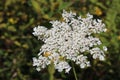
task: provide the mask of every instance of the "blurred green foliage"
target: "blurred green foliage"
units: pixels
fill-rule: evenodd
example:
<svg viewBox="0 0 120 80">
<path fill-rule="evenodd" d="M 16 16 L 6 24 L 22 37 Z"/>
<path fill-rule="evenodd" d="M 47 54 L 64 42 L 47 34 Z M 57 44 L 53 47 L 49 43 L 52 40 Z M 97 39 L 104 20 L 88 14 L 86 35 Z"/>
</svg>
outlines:
<svg viewBox="0 0 120 80">
<path fill-rule="evenodd" d="M 97 60 L 93 61 L 92 66 L 92 67 L 81 70 L 79 66 L 75 66 L 75 68 L 77 72 L 77 77 L 82 80 L 120 80 L 120 0 L 0 0 L 0 80 L 48 80 L 48 76 L 49 76 L 47 69 L 40 71 L 42 72 L 37 72 L 33 66 L 32 65 L 32 57 L 36 56 L 39 51 L 40 46 L 43 44 L 42 42 L 37 40 L 32 34 L 33 27 L 38 26 L 36 25 L 41 25 L 50 27 L 50 24 L 48 23 L 50 20 L 61 19 L 61 14 L 63 9 L 67 10 L 71 10 L 77 13 L 77 14 L 84 15 L 89 12 L 94 15 L 95 18 L 99 18 L 103 20 L 103 22 L 105 22 L 107 29 L 108 29 L 106 33 L 104 33 L 99 36 L 105 45 L 108 46 L 108 51 L 106 54 L 106 61 L 102 62 L 97 61 Z M 74 78 L 72 70 L 71 70 L 69 74 L 60 73 L 56 72 L 55 74 L 56 80 L 74 80 Z"/>
</svg>

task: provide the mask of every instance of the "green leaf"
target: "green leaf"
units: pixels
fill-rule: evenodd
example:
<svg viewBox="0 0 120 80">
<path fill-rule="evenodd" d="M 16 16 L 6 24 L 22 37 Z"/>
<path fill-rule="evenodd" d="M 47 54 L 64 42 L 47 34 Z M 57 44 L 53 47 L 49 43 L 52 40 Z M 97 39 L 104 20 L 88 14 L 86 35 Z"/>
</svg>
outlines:
<svg viewBox="0 0 120 80">
<path fill-rule="evenodd" d="M 41 13 L 41 8 L 39 2 L 38 2 L 35 0 L 31 0 L 32 5 L 35 11 L 39 14 Z"/>
<path fill-rule="evenodd" d="M 67 8 L 68 7 L 72 5 L 72 2 L 64 2 L 60 1 L 59 8 L 59 10 L 62 10 Z"/>
<path fill-rule="evenodd" d="M 16 26 L 8 26 L 8 31 L 15 32 L 17 31 L 15 27 Z"/>
</svg>

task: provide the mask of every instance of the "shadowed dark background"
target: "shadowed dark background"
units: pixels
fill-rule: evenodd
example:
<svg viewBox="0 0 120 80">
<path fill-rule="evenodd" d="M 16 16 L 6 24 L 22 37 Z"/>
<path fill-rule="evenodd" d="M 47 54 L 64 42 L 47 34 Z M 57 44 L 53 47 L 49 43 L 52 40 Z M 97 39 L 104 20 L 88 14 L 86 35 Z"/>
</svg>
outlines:
<svg viewBox="0 0 120 80">
<path fill-rule="evenodd" d="M 55 19 L 61 20 L 61 14 L 63 9 L 70 11 L 69 10 L 76 12 L 79 15 L 84 15 L 89 12 L 90 13 L 95 16 L 93 17 L 102 19 L 104 23 L 105 23 L 107 28 L 107 32 L 105 33 L 100 34 L 99 36 L 103 43 L 104 46 L 105 44 L 108 48 L 108 52 L 106 52 L 106 60 L 102 62 L 96 60 L 92 61 L 92 64 L 90 68 L 82 69 L 81 69 L 76 64 L 75 68 L 77 73 L 78 80 L 120 80 L 120 0 L 0 0 L 0 80 L 48 80 L 49 75 L 47 69 L 41 70 L 43 71 L 38 72 L 34 69 L 36 68 L 32 66 L 32 57 L 36 57 L 40 47 L 43 43 L 42 42 L 37 40 L 37 38 L 32 35 L 33 29 L 36 26 L 40 25 L 47 26 L 49 29 L 51 24 L 48 22 L 51 20 L 57 20 Z M 54 80 L 75 80 L 73 75 L 73 71 L 71 70 L 69 74 L 61 73 L 59 73 L 56 71 L 55 75 L 54 75 L 56 79 Z"/>
</svg>

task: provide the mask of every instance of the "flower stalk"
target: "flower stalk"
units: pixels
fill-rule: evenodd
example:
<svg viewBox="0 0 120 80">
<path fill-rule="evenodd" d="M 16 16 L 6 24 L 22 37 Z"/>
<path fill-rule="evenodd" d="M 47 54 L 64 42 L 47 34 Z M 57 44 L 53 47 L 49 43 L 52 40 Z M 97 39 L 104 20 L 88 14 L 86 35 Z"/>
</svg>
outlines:
<svg viewBox="0 0 120 80">
<path fill-rule="evenodd" d="M 48 67 L 49 76 L 49 80 L 54 80 L 54 75 L 55 71 L 54 64 L 52 62 Z"/>
<path fill-rule="evenodd" d="M 77 78 L 77 75 L 75 69 L 73 62 L 72 61 L 72 66 L 75 79 L 75 80 L 79 80 Z"/>
</svg>

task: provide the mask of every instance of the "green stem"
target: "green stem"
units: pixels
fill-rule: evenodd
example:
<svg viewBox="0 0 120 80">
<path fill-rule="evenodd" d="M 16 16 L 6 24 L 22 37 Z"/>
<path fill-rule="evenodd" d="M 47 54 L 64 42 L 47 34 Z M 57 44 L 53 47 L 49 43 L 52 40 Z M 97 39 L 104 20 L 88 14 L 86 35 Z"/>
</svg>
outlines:
<svg viewBox="0 0 120 80">
<path fill-rule="evenodd" d="M 53 74 L 50 74 L 50 76 L 49 80 L 54 80 L 54 78 Z"/>
<path fill-rule="evenodd" d="M 73 62 L 72 61 L 72 66 L 75 79 L 75 80 L 79 80 L 77 78 L 77 76 L 74 66 Z"/>
<path fill-rule="evenodd" d="M 49 76 L 49 80 L 54 80 L 54 72 L 55 74 L 54 64 L 52 62 L 48 67 Z"/>
</svg>

